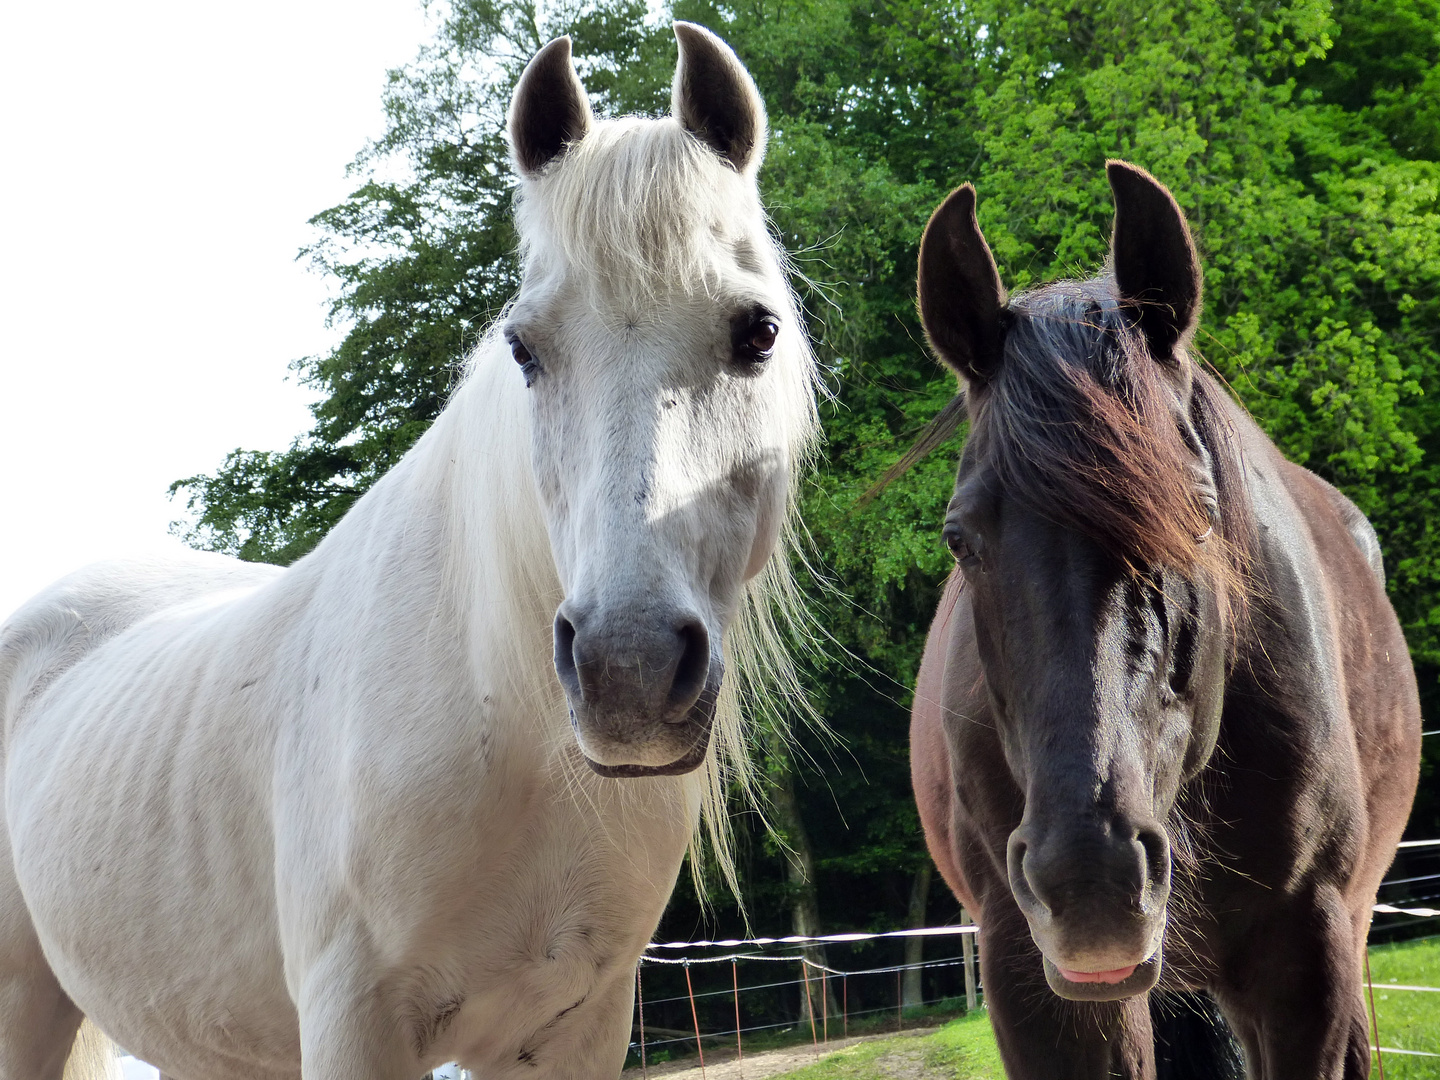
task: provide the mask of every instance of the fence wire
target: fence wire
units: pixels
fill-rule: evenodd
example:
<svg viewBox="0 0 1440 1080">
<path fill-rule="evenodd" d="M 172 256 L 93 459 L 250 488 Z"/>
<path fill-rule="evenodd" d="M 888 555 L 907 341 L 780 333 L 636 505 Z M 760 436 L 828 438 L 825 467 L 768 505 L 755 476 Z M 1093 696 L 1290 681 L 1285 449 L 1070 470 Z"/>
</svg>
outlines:
<svg viewBox="0 0 1440 1080">
<path fill-rule="evenodd" d="M 935 989 L 937 973 L 969 966 L 969 981 L 978 1004 L 978 974 L 973 939 L 977 927 L 968 924 L 901 931 L 653 943 L 637 965 L 636 1004 L 631 1049 L 645 1076 L 655 1054 L 674 1049 L 692 1050 L 703 1060 L 705 1048 L 734 1043 L 735 1057 L 743 1064 L 745 1038 L 785 1029 L 807 1031 L 816 1054 L 835 1037 L 848 1038 L 852 1022 L 874 1028 L 876 1017 L 894 1016 L 896 1030 L 904 1027 L 906 1016 L 942 1000 L 960 1002 L 962 990 L 926 994 L 923 978 L 916 987 L 915 978 L 922 973 Z M 772 946 L 863 945 L 895 939 L 968 938 L 963 955 L 845 969 L 797 952 L 764 952 Z M 741 982 L 740 965 L 797 964 L 799 977 Z M 731 966 L 723 986 L 697 987 L 691 971 L 713 970 L 714 964 Z M 652 976 L 678 969 L 684 972 L 684 983 L 672 988 L 678 992 L 655 992 Z M 678 949 L 728 949 L 718 955 L 674 957 L 655 953 Z M 764 1000 L 757 1009 L 753 1001 L 757 995 Z"/>
</svg>

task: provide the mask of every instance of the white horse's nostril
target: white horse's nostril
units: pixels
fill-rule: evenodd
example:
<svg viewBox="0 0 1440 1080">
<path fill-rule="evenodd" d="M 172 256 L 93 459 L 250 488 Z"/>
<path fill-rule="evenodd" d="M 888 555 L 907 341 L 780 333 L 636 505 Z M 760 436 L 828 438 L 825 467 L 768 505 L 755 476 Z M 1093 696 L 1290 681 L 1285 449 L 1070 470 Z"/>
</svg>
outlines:
<svg viewBox="0 0 1440 1080">
<path fill-rule="evenodd" d="M 556 614 L 553 625 L 555 671 L 582 725 L 596 720 L 638 732 L 651 723 L 683 724 L 694 720 L 691 711 L 704 696 L 717 671 L 718 658 L 710 657 L 711 635 L 702 618 L 685 608 L 666 616 L 641 605 L 596 606 L 566 603 Z"/>
<path fill-rule="evenodd" d="M 575 629 L 573 625 L 564 615 L 557 612 L 554 624 L 554 663 L 557 674 L 565 691 L 574 701 L 583 698 L 582 689 L 574 655 Z"/>
<path fill-rule="evenodd" d="M 710 660 L 709 635 L 703 623 L 697 618 L 689 619 L 676 630 L 681 642 L 681 651 L 668 697 L 671 703 L 685 710 L 699 697 L 705 687 L 709 672 Z M 677 722 L 686 718 L 682 711 L 676 718 Z"/>
</svg>

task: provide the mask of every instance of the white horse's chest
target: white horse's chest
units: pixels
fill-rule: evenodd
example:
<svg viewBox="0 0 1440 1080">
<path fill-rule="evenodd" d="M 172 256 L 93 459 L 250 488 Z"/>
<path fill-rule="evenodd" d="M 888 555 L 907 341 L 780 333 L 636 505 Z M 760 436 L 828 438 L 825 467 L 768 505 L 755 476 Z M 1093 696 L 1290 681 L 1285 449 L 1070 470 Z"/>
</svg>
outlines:
<svg viewBox="0 0 1440 1080">
<path fill-rule="evenodd" d="M 613 1053 L 615 1029 L 627 1025 L 634 961 L 664 909 L 697 815 L 692 786 L 665 779 L 617 784 L 594 777 L 569 747 L 550 751 L 519 735 L 552 714 L 505 713 L 493 705 L 482 736 L 473 716 L 447 733 L 438 722 L 428 730 L 434 753 L 417 753 L 418 773 L 373 789 L 377 802 L 352 814 L 353 827 L 326 860 L 325 880 L 312 883 L 312 896 L 324 897 L 331 882 L 369 876 L 353 915 L 361 920 L 375 977 L 394 989 L 398 1012 L 405 1016 L 418 1065 L 428 1068 L 453 1059 L 497 1078 L 512 1068 L 532 1077 L 536 1068 L 577 1068 L 582 1076 L 605 1072 L 595 1055 Z M 318 942 L 295 942 L 286 958 L 306 958 Z M 424 790 L 430 810 L 422 814 L 403 797 Z M 433 766 L 442 745 L 452 751 L 448 768 Z M 281 874 L 281 880 L 305 881 L 299 866 Z M 375 770 L 361 761 L 354 765 L 374 781 Z M 286 933 L 307 932 L 287 917 Z M 300 970 L 292 961 L 292 984 Z"/>
<path fill-rule="evenodd" d="M 490 1077 L 587 1062 L 614 1043 L 612 1031 L 627 1024 L 634 963 L 664 909 L 697 814 L 678 783 L 659 781 L 622 790 L 613 784 L 597 784 L 582 764 L 550 760 L 529 785 L 482 785 L 473 817 L 458 813 L 448 834 L 449 854 L 434 850 L 428 859 L 430 887 L 423 908 L 387 916 L 376 906 L 373 927 L 382 927 L 419 981 L 409 988 L 417 1059 L 427 1067 L 454 1059 Z M 519 770 L 497 759 L 491 763 L 512 778 Z M 405 873 L 391 879 L 399 884 L 414 878 Z"/>
<path fill-rule="evenodd" d="M 47 738 L 80 736 L 66 771 L 12 789 L 33 847 L 18 853 L 28 895 L 55 965 L 83 1008 L 129 1049 L 177 1077 L 293 1076 L 300 1047 L 297 1012 L 309 973 L 343 951 L 359 983 L 379 991 L 406 1027 L 417 1068 L 457 1059 L 492 1073 L 594 1062 L 596 1034 L 624 1026 L 635 956 L 662 912 L 694 822 L 695 808 L 676 782 L 603 783 L 513 734 L 545 718 L 505 716 L 485 707 L 426 717 L 425 738 L 398 752 L 395 744 L 334 754 L 334 732 L 275 739 L 202 738 L 179 720 L 166 721 L 160 699 L 220 701 L 215 686 L 106 709 L 102 722 L 86 717 L 78 694 L 73 717 L 50 723 Z M 211 716 L 213 732 L 233 732 L 253 717 Z M 222 774 L 185 768 L 191 758 L 227 761 Z M 72 798 L 75 789 L 107 792 L 104 804 Z M 128 928 L 119 940 L 105 929 L 118 920 Z M 114 703 L 114 686 L 96 692 Z M 22 744 L 14 767 L 30 756 Z"/>
<path fill-rule="evenodd" d="M 583 885 L 570 873 L 536 876 L 533 889 L 522 890 L 513 902 L 491 908 L 483 940 L 477 942 L 467 991 L 446 1001 L 446 1019 L 435 1027 L 435 1041 L 424 1056 L 427 1065 L 453 1059 L 483 1075 L 499 1077 L 510 1071 L 534 1076 L 533 1069 L 593 1060 L 597 1033 L 608 1035 L 624 1023 L 630 1007 L 634 956 L 642 947 L 663 906 L 649 883 L 628 882 L 626 868 L 596 862 Z M 550 853 L 536 852 L 548 863 Z"/>
</svg>

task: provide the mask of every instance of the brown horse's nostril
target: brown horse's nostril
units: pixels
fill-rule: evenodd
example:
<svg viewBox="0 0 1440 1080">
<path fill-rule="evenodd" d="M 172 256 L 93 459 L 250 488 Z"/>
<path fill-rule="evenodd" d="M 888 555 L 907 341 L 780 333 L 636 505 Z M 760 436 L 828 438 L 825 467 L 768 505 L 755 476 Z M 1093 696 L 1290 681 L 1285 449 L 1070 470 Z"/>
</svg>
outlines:
<svg viewBox="0 0 1440 1080">
<path fill-rule="evenodd" d="M 705 687 L 709 673 L 710 655 L 708 631 L 700 620 L 692 618 L 683 623 L 676 631 L 681 643 L 681 649 L 669 695 L 669 702 L 680 709 L 682 713 L 675 719 L 684 720 L 684 711 L 697 700 Z"/>
<path fill-rule="evenodd" d="M 1162 828 L 1154 824 L 1137 825 L 1133 820 L 1118 815 L 1107 828 L 1070 821 L 1045 829 L 1037 839 L 1031 826 L 1012 833 L 1006 855 L 1011 889 L 1021 909 L 1032 919 L 1063 919 L 1077 912 L 1125 910 L 1151 918 L 1162 912 L 1169 895 L 1171 862 L 1168 839 Z"/>
<path fill-rule="evenodd" d="M 1028 875 L 1026 865 L 1027 843 L 1018 830 L 1010 837 L 1007 849 L 1008 874 L 1013 894 L 1023 911 L 1036 915 L 1054 916 L 1056 912 L 1051 906 L 1049 900 L 1038 895 Z"/>
<path fill-rule="evenodd" d="M 1136 841 L 1143 847 L 1146 867 L 1145 884 L 1140 897 L 1140 908 L 1147 914 L 1152 914 L 1151 908 L 1162 907 L 1168 897 L 1171 871 L 1171 856 L 1168 838 L 1161 828 L 1142 828 L 1137 831 Z"/>
</svg>

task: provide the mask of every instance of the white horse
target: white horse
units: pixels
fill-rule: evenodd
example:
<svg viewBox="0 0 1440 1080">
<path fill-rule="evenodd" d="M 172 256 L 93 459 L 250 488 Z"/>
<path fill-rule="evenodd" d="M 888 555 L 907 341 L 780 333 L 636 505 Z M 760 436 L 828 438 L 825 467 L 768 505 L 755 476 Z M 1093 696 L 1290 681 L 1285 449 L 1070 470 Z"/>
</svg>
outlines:
<svg viewBox="0 0 1440 1080">
<path fill-rule="evenodd" d="M 707 30 L 681 23 L 671 118 L 595 121 L 562 37 L 535 55 L 516 89 L 509 117 L 525 278 L 515 303 L 474 354 L 466 380 L 432 428 L 310 555 L 286 570 L 211 557 L 95 567 L 64 580 L 22 608 L 0 631 L 7 853 L 0 855 L 0 1080 L 55 1080 L 84 1071 L 82 1016 L 129 1050 L 181 1080 L 410 1080 L 451 1059 L 490 1078 L 616 1076 L 628 1047 L 635 963 L 659 919 L 707 799 L 712 813 L 745 751 L 736 696 L 779 661 L 762 646 L 770 604 L 784 598 L 791 478 L 815 439 L 814 362 L 755 188 L 766 123 L 756 88 L 735 55 Z M 733 671 L 721 689 L 725 640 Z"/>
</svg>

